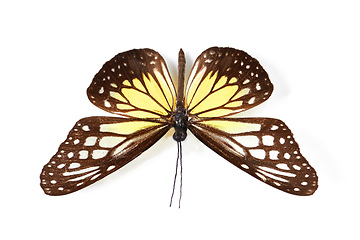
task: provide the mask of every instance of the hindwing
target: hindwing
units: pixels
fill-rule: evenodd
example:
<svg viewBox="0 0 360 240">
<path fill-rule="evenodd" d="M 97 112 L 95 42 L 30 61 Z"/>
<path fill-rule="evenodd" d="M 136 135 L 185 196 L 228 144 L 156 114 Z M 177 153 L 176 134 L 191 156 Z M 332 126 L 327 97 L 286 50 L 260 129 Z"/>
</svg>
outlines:
<svg viewBox="0 0 360 240">
<path fill-rule="evenodd" d="M 231 48 L 223 48 L 213 47 L 206 50 L 196 59 L 189 78 L 186 89 L 186 106 L 190 116 L 195 115 L 198 117 L 215 117 L 231 115 L 251 108 L 263 102 L 270 97 L 273 87 L 267 74 L 258 61 L 243 51 Z"/>
<path fill-rule="evenodd" d="M 298 144 L 296 143 L 290 130 L 282 121 L 276 119 L 266 118 L 205 118 L 203 119 L 194 119 L 189 126 L 190 130 L 198 139 L 227 160 L 242 170 L 262 181 L 274 187 L 286 192 L 297 195 L 310 195 L 314 193 L 317 188 L 317 176 L 315 171 L 301 154 Z"/>
<path fill-rule="evenodd" d="M 49 195 L 64 195 L 81 189 L 101 179 L 120 168 L 132 160 L 154 144 L 167 132 L 170 127 L 168 124 L 160 121 L 141 119 L 130 119 L 111 117 L 88 117 L 78 121 L 70 132 L 67 138 L 60 146 L 57 152 L 44 167 L 41 174 L 41 185 L 45 193 Z"/>
<path fill-rule="evenodd" d="M 98 107 L 106 111 L 129 117 L 146 118 L 150 118 L 169 117 L 175 106 L 175 90 L 165 62 L 161 55 L 155 51 L 150 49 L 134 49 L 117 55 L 109 61 L 105 63 L 98 73 L 95 76 L 87 91 L 88 96 L 90 101 Z"/>
</svg>

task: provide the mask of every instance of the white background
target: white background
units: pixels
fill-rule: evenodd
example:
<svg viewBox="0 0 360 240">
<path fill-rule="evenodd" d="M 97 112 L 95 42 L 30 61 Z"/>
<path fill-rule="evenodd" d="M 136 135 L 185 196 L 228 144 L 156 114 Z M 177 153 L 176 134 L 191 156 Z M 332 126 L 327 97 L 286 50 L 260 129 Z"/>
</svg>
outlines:
<svg viewBox="0 0 360 240">
<path fill-rule="evenodd" d="M 0 40 L 1 160 L 0 239 L 259 239 L 359 239 L 359 139 L 359 70 L 360 63 L 359 8 L 355 1 L 302 1 L 296 4 L 291 1 L 151 1 L 80 1 L 3 1 L 0 5 Z M 185 50 L 188 70 L 198 55 L 207 48 L 215 45 L 232 47 L 244 50 L 257 59 L 267 71 L 274 86 L 274 93 L 267 102 L 241 115 L 279 118 L 289 126 L 301 148 L 303 154 L 317 171 L 319 178 L 319 190 L 311 197 L 293 196 L 274 189 L 244 173 L 211 151 L 190 134 L 183 145 L 183 196 L 181 209 L 168 207 L 174 174 L 176 157 L 176 143 L 171 139 L 172 131 L 154 146 L 128 165 L 101 181 L 76 193 L 59 197 L 46 196 L 39 185 L 39 176 L 43 165 L 47 163 L 76 121 L 83 117 L 109 115 L 88 102 L 86 91 L 94 75 L 104 63 L 118 53 L 135 48 L 153 48 L 165 58 L 172 75 L 176 79 L 177 54 L 181 46 Z"/>
</svg>

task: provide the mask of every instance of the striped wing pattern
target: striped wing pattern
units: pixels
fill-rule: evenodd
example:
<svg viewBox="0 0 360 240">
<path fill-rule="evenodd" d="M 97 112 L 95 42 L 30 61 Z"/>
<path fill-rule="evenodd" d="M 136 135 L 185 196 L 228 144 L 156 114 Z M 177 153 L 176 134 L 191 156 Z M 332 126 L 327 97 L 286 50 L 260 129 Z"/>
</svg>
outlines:
<svg viewBox="0 0 360 240">
<path fill-rule="evenodd" d="M 160 121 L 148 120 L 144 119 L 140 120 L 110 117 L 88 117 L 78 121 L 70 132 L 67 138 L 60 146 L 57 152 L 44 167 L 41 174 L 41 186 L 47 195 L 64 195 L 81 189 L 101 179 L 120 168 L 132 160 L 159 140 L 169 129 L 169 125 Z"/>
<path fill-rule="evenodd" d="M 273 87 L 266 72 L 259 63 L 258 61 L 243 51 L 238 50 L 231 48 L 222 48 L 214 47 L 206 50 L 199 56 L 195 62 L 188 81 L 186 89 L 186 103 L 190 117 L 195 115 L 197 117 L 218 117 L 231 115 L 251 108 L 263 102 L 270 97 Z"/>
<path fill-rule="evenodd" d="M 88 96 L 90 101 L 98 107 L 106 111 L 122 115 L 126 117 L 147 118 L 154 118 L 169 117 L 174 110 L 175 102 L 175 90 L 166 65 L 160 54 L 153 50 L 149 49 L 134 49 L 117 55 L 109 61 L 105 63 L 98 73 L 95 76 L 87 91 Z"/>
<path fill-rule="evenodd" d="M 310 195 L 314 193 L 317 188 L 317 176 L 315 171 L 309 164 L 300 152 L 299 146 L 295 141 L 291 132 L 287 126 L 280 120 L 269 118 L 209 118 L 193 120 L 190 126 L 190 130 L 198 139 L 227 160 L 242 170 L 256 178 L 276 188 L 291 194 L 300 195 Z"/>
</svg>

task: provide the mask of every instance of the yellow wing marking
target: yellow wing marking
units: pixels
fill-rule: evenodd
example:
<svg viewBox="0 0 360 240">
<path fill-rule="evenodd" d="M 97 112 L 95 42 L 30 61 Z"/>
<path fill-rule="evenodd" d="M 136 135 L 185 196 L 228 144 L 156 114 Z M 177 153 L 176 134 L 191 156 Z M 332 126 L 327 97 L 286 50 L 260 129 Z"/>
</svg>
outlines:
<svg viewBox="0 0 360 240">
<path fill-rule="evenodd" d="M 216 128 L 231 134 L 237 134 L 247 132 L 256 131 L 260 131 L 261 127 L 261 124 L 253 123 L 248 123 L 232 121 L 220 120 L 203 120 L 205 121 L 201 121 L 201 123 L 210 127 Z"/>
<path fill-rule="evenodd" d="M 110 91 L 110 96 L 122 102 L 127 102 L 127 100 L 122 96 L 118 92 Z"/>
<path fill-rule="evenodd" d="M 123 85 L 131 87 L 131 82 L 130 84 L 129 80 L 125 80 L 124 82 L 123 80 Z"/>
<path fill-rule="evenodd" d="M 239 80 L 238 79 L 234 77 L 230 79 L 229 82 L 231 84 L 235 83 Z"/>
<path fill-rule="evenodd" d="M 146 93 L 146 90 L 142 84 L 139 79 L 135 78 L 134 80 L 133 78 L 133 83 L 135 88 L 136 88 L 140 91 Z"/>
<path fill-rule="evenodd" d="M 186 100 L 188 105 L 192 102 L 194 95 L 200 83 L 201 79 L 202 79 L 204 74 L 205 74 L 206 68 L 203 68 L 197 75 L 192 78 L 189 78 L 191 82 L 190 81 L 189 86 L 187 90 L 187 96 Z M 196 70 L 195 68 L 193 71 Z"/>
<path fill-rule="evenodd" d="M 127 112 L 127 115 L 138 118 L 159 118 L 159 115 L 157 115 L 153 113 L 140 110 L 134 110 L 136 111 Z"/>
<path fill-rule="evenodd" d="M 222 76 L 215 85 L 213 90 L 215 91 L 220 88 L 224 86 L 226 83 L 228 78 L 224 76 Z"/>
<path fill-rule="evenodd" d="M 225 107 L 238 107 L 242 105 L 243 101 L 233 101 L 235 102 L 231 102 L 225 105 Z"/>
<path fill-rule="evenodd" d="M 106 132 L 120 134 L 124 135 L 133 133 L 142 129 L 143 129 L 160 125 L 160 124 L 155 122 L 141 121 L 137 121 L 131 122 L 122 122 L 118 123 L 102 124 L 100 126 L 100 132 Z"/>
<path fill-rule="evenodd" d="M 127 110 L 136 109 L 130 105 L 126 104 L 117 104 L 116 107 L 121 110 Z"/>
<path fill-rule="evenodd" d="M 189 97 L 190 100 L 188 108 L 190 110 L 194 107 L 209 94 L 213 86 L 215 81 L 217 78 L 218 73 L 217 71 L 214 75 L 212 71 L 208 73 L 208 74 L 198 85 L 198 87 L 195 85 L 190 88 L 190 90 L 193 90 L 193 88 L 195 92 L 193 98 L 191 98 Z M 195 81 L 194 79 L 196 85 L 198 81 L 196 78 Z"/>
<path fill-rule="evenodd" d="M 250 89 L 249 88 L 245 88 L 241 90 L 231 99 L 238 99 L 243 96 L 248 94 L 250 91 Z"/>
<path fill-rule="evenodd" d="M 195 114 L 209 109 L 209 105 L 212 108 L 216 108 L 221 106 L 225 104 L 229 101 L 229 96 L 230 96 L 234 95 L 238 88 L 238 87 L 234 85 L 230 85 L 212 93 L 205 98 L 202 102 L 191 110 L 191 113 Z M 203 114 L 199 114 L 199 117 L 204 117 Z"/>
<path fill-rule="evenodd" d="M 164 74 L 165 75 L 160 74 L 160 72 L 156 70 L 154 71 L 155 75 L 159 81 L 162 89 L 166 98 L 169 102 L 170 103 L 168 103 L 171 110 L 174 110 L 175 106 L 175 92 L 176 92 L 172 81 L 167 69 L 163 62 L 162 64 L 161 62 L 162 71 Z M 164 78 L 165 76 L 165 80 Z"/>
<path fill-rule="evenodd" d="M 161 104 L 167 111 L 171 111 L 172 101 L 171 92 L 167 93 L 171 96 L 166 96 L 161 90 L 161 89 L 155 79 L 149 74 L 148 77 L 143 74 L 143 78 L 147 89 L 149 94 Z M 159 79 L 161 75 L 159 76 L 156 76 L 160 83 L 164 81 Z M 170 103 L 165 99 L 171 99 L 171 103 Z M 157 75 L 157 71 L 154 73 Z M 168 89 L 166 88 L 161 88 L 164 89 Z"/>
<path fill-rule="evenodd" d="M 135 110 L 127 112 L 127 115 L 140 118 L 150 118 L 159 117 L 155 113 L 166 116 L 170 112 L 174 110 L 174 98 L 170 88 L 174 87 L 166 81 L 171 81 L 170 77 L 166 73 L 164 77 L 160 72 L 154 69 L 155 79 L 149 72 L 146 76 L 143 72 L 142 77 L 144 84 L 137 78 L 133 78 L 131 88 L 123 88 L 121 91 L 125 98 L 118 93 L 110 91 L 110 96 L 120 101 L 124 102 L 129 104 L 116 104 L 117 108 L 121 110 Z M 167 71 L 165 66 L 162 67 Z M 176 91 L 173 88 L 172 91 Z"/>
<path fill-rule="evenodd" d="M 216 109 L 209 111 L 199 114 L 197 115 L 200 117 L 208 117 L 219 116 L 223 116 L 231 113 L 232 112 L 234 111 L 230 109 L 226 109 L 222 108 L 220 109 Z"/>
<path fill-rule="evenodd" d="M 229 97 L 234 96 L 238 89 L 237 85 L 225 85 L 228 81 L 228 77 L 222 75 L 215 85 L 215 82 L 218 77 L 218 71 L 214 75 L 212 71 L 200 82 L 201 78 L 202 80 L 203 72 L 196 75 L 193 81 L 194 85 L 190 87 L 189 92 L 189 104 L 188 108 L 191 114 L 198 114 L 199 117 L 205 117 L 218 116 L 229 114 L 234 110 L 223 108 L 217 108 L 226 105 L 226 107 L 238 107 L 242 105 L 242 101 L 229 102 Z M 247 94 L 249 92 L 246 90 L 242 90 L 236 95 L 236 99 L 243 95 Z M 234 81 L 235 78 L 229 79 Z M 198 85 L 197 89 L 196 89 L 195 85 Z"/>
<path fill-rule="evenodd" d="M 133 88 L 123 88 L 122 91 L 125 97 L 129 100 L 130 104 L 137 108 L 142 109 L 145 105 L 147 110 L 148 108 L 150 111 L 158 113 L 162 115 L 166 115 L 169 113 L 152 99 L 149 95 L 138 90 Z M 127 113 L 133 116 L 132 112 Z"/>
<path fill-rule="evenodd" d="M 230 108 L 240 107 L 244 102 L 238 99 L 242 97 L 250 92 L 250 88 L 245 88 L 239 91 L 239 85 L 232 85 L 237 82 L 238 78 L 232 77 L 229 81 L 227 76 L 218 76 L 218 71 L 215 72 L 211 71 L 204 77 L 206 68 L 203 68 L 199 73 L 194 76 L 189 85 L 186 101 L 190 114 L 195 114 L 201 117 L 209 117 L 226 115 L 234 111 Z M 196 70 L 195 66 L 193 71 Z"/>
</svg>

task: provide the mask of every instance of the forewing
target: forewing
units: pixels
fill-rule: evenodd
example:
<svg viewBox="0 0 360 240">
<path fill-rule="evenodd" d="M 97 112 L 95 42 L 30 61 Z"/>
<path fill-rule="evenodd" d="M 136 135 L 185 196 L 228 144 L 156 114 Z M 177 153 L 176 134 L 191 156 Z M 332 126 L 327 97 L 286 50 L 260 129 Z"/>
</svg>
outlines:
<svg viewBox="0 0 360 240">
<path fill-rule="evenodd" d="M 101 179 L 125 165 L 151 146 L 163 136 L 169 128 L 168 124 L 152 120 L 141 120 L 107 117 L 90 117 L 79 120 L 70 132 L 66 140 L 60 146 L 58 151 L 44 167 L 41 174 L 41 186 L 46 194 L 51 195 L 64 195 L 81 189 Z"/>
<path fill-rule="evenodd" d="M 101 69 L 95 76 L 87 91 L 88 96 L 90 101 L 98 107 L 106 111 L 130 117 L 147 118 L 155 118 L 167 116 L 174 110 L 175 92 L 174 86 L 169 74 L 166 64 L 160 54 L 153 50 L 149 49 L 134 49 L 117 55 L 109 61 L 105 63 Z"/>
<path fill-rule="evenodd" d="M 317 188 L 317 176 L 315 171 L 301 154 L 298 145 L 295 141 L 291 132 L 287 126 L 280 120 L 268 118 L 211 118 L 209 119 L 199 119 L 191 123 L 189 128 L 198 139 L 220 155 L 239 168 L 258 179 L 276 188 L 289 193 L 297 195 L 310 195 L 314 193 Z"/>
<path fill-rule="evenodd" d="M 231 115 L 251 108 L 263 102 L 270 97 L 273 87 L 266 72 L 262 67 L 257 60 L 248 55 L 246 52 L 231 48 L 222 48 L 214 47 L 206 50 L 199 56 L 195 62 L 188 81 L 186 89 L 186 105 L 190 115 L 195 115 L 199 117 L 214 117 Z"/>
</svg>

